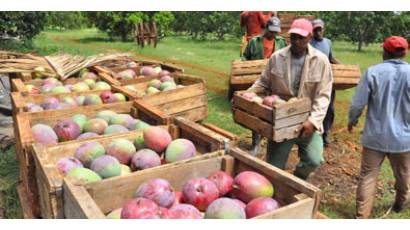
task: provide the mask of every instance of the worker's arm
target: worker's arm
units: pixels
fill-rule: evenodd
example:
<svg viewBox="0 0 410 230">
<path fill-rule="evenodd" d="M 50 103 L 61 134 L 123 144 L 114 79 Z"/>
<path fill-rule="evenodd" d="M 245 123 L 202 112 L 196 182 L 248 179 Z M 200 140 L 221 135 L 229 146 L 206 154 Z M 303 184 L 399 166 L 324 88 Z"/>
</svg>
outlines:
<svg viewBox="0 0 410 230">
<path fill-rule="evenodd" d="M 262 94 L 267 95 L 271 90 L 271 80 L 273 76 L 272 75 L 271 71 L 273 67 L 273 60 L 274 59 L 270 58 L 266 65 L 264 70 L 263 70 L 261 75 L 257 80 L 247 91 L 254 92 L 258 94 Z"/>
<path fill-rule="evenodd" d="M 340 62 L 334 57 L 332 53 L 333 53 L 332 50 L 332 44 L 331 40 L 329 40 L 330 46 L 329 60 L 331 64 L 341 64 L 341 62 Z"/>
<path fill-rule="evenodd" d="M 333 79 L 330 62 L 326 61 L 322 67 L 322 71 L 320 81 L 317 86 L 314 99 L 313 98 L 311 113 L 308 119 L 309 122 L 312 123 L 316 130 L 320 130 L 320 128 L 326 115 L 327 111 L 330 101 L 331 93 L 332 89 Z"/>
<path fill-rule="evenodd" d="M 363 111 L 363 110 L 368 103 L 369 96 L 371 91 L 370 88 L 368 80 L 368 72 L 366 72 L 361 78 L 357 87 L 356 90 L 355 94 L 352 100 L 352 103 L 349 110 L 348 121 L 348 128 L 349 132 L 353 130 L 353 126 L 357 125 L 359 119 Z"/>
<path fill-rule="evenodd" d="M 246 25 L 247 13 L 246 11 L 242 13 L 241 12 L 240 21 L 240 27 L 245 27 Z"/>
</svg>

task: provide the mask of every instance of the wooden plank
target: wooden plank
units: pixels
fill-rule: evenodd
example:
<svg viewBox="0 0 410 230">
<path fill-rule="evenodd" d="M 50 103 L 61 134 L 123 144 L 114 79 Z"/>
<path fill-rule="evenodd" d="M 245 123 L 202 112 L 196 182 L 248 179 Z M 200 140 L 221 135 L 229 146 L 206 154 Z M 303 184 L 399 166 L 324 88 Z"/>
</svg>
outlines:
<svg viewBox="0 0 410 230">
<path fill-rule="evenodd" d="M 254 83 L 243 83 L 239 84 L 230 84 L 229 87 L 234 91 L 232 92 L 238 91 L 245 90 L 249 89 L 252 85 Z"/>
<path fill-rule="evenodd" d="M 179 100 L 177 100 L 164 104 L 160 104 L 156 105 L 157 108 L 167 114 L 171 115 L 179 113 L 185 111 L 193 109 L 198 107 L 207 106 L 208 102 L 208 99 L 206 95 L 199 95 L 201 96 L 196 96 Z"/>
<path fill-rule="evenodd" d="M 105 216 L 84 187 L 75 185 L 68 178 L 64 180 L 64 209 L 65 217 L 69 219 L 101 219 L 105 218 Z"/>
<path fill-rule="evenodd" d="M 248 88 L 255 82 L 260 78 L 261 74 L 260 73 L 258 74 L 247 75 L 237 76 L 233 76 L 231 77 L 230 82 L 232 84 L 246 84 L 251 85 Z"/>
<path fill-rule="evenodd" d="M 262 59 L 264 60 L 251 60 L 249 61 L 235 60 L 231 62 L 231 66 L 234 67 L 240 67 L 257 66 L 265 66 L 267 62 L 267 59 Z"/>
<path fill-rule="evenodd" d="M 272 108 L 267 107 L 252 101 L 246 99 L 240 94 L 243 92 L 237 92 L 234 94 L 232 107 L 236 109 L 239 109 L 251 114 L 252 115 L 254 115 L 259 118 L 270 123 L 274 122 L 273 121 L 273 117 Z"/>
<path fill-rule="evenodd" d="M 303 123 L 299 123 L 294 125 L 288 126 L 284 128 L 279 129 L 273 128 L 273 141 L 277 142 L 281 142 L 285 140 L 288 140 L 293 139 L 299 137 L 301 129 L 303 125 Z"/>
<path fill-rule="evenodd" d="M 302 123 L 305 121 L 306 121 L 310 114 L 308 113 L 310 112 L 304 112 L 306 113 L 299 114 L 292 116 L 287 117 L 279 119 L 274 121 L 274 126 L 275 130 L 276 130 L 287 127 Z"/>
<path fill-rule="evenodd" d="M 103 80 L 105 81 L 112 86 L 117 85 L 121 85 L 121 84 L 118 80 L 113 78 L 110 74 L 103 72 L 99 72 L 98 74 L 102 79 Z"/>
<path fill-rule="evenodd" d="M 215 145 L 215 149 L 211 149 L 210 151 L 215 151 L 218 149 L 224 148 L 225 141 L 229 141 L 226 137 L 219 134 L 209 129 L 185 118 L 181 117 L 175 117 L 173 121 L 181 129 L 186 133 L 188 133 L 188 137 L 191 136 L 195 136 L 203 140 L 208 143 L 214 144 Z"/>
<path fill-rule="evenodd" d="M 360 72 L 350 71 L 344 71 L 346 70 L 342 71 L 341 70 L 337 71 L 333 71 L 333 77 L 334 79 L 341 78 L 349 78 L 360 79 L 361 75 L 360 76 Z"/>
<path fill-rule="evenodd" d="M 23 112 L 23 109 L 27 103 L 25 99 L 21 94 L 20 92 L 11 92 L 10 94 L 12 105 L 13 113 L 16 113 Z"/>
<path fill-rule="evenodd" d="M 313 216 L 313 210 L 315 202 L 315 200 L 309 197 L 302 200 L 287 205 L 279 208 L 273 211 L 256 217 L 251 219 L 303 219 L 311 219 Z"/>
<path fill-rule="evenodd" d="M 127 201 L 131 199 L 135 191 L 138 187 L 141 184 L 152 178 L 162 178 L 168 180 L 176 191 L 181 191 L 184 184 L 189 180 L 198 177 L 206 177 L 221 168 L 222 159 L 219 157 L 213 157 L 203 161 L 197 161 L 169 166 L 166 170 L 159 168 L 148 169 L 132 174 L 123 176 L 120 178 L 109 178 L 96 183 L 91 183 L 86 185 L 87 189 L 96 203 L 97 203 L 104 214 L 116 208 L 123 206 Z"/>
<path fill-rule="evenodd" d="M 352 85 L 346 84 L 334 84 L 333 87 L 333 89 L 338 90 L 343 90 L 356 87 L 358 85 L 356 84 L 350 84 Z"/>
<path fill-rule="evenodd" d="M 311 108 L 311 102 L 309 98 L 301 98 L 296 101 L 283 104 L 274 105 L 274 110 L 275 108 L 274 115 L 274 119 L 279 119 L 290 116 L 307 112 L 310 112 Z"/>
<path fill-rule="evenodd" d="M 361 78 L 344 78 L 338 77 L 340 78 L 334 78 L 333 83 L 335 85 L 340 84 L 344 85 L 343 84 L 351 85 L 355 84 L 356 85 L 359 83 L 360 79 Z"/>
<path fill-rule="evenodd" d="M 202 123 L 202 127 L 203 126 L 223 136 L 230 139 L 231 140 L 236 140 L 238 139 L 237 135 L 234 134 L 228 131 L 214 125 L 210 123 Z"/>
<path fill-rule="evenodd" d="M 343 64 L 332 64 L 332 68 L 333 72 L 335 70 L 360 70 L 360 69 L 359 65 Z"/>
<path fill-rule="evenodd" d="M 185 86 L 185 87 L 172 90 L 154 94 L 145 96 L 144 97 L 143 99 L 155 105 L 169 103 L 169 102 L 185 98 L 187 98 L 206 94 L 206 88 L 205 84 L 193 84 L 195 85 Z"/>
<path fill-rule="evenodd" d="M 233 109 L 233 118 L 235 122 L 244 126 L 245 127 L 255 131 L 265 137 L 271 139 L 273 134 L 272 131 L 272 124 L 266 122 L 256 117 L 242 111 L 238 109 Z"/>
<path fill-rule="evenodd" d="M 22 212 L 22 217 L 25 219 L 32 219 L 36 218 L 33 213 L 32 210 L 30 198 L 23 184 L 19 183 L 16 187 L 17 192 L 19 199 Z"/>
<path fill-rule="evenodd" d="M 139 116 L 143 113 L 147 116 L 157 121 L 156 124 L 170 124 L 170 115 L 169 115 L 151 104 L 145 101 L 141 100 L 135 100 L 134 102 L 134 106 L 137 114 L 135 115 Z"/>
<path fill-rule="evenodd" d="M 207 117 L 208 111 L 207 106 L 202 106 L 197 108 L 196 108 L 178 113 L 171 115 L 174 116 L 179 116 L 183 117 L 192 121 L 198 122 L 203 120 Z"/>
<path fill-rule="evenodd" d="M 237 76 L 240 75 L 260 75 L 263 70 L 263 68 L 259 68 L 255 67 L 256 68 L 249 68 L 233 69 L 231 71 L 231 75 Z"/>
<path fill-rule="evenodd" d="M 25 85 L 21 79 L 11 79 L 11 86 L 12 92 L 26 92 L 27 90 L 25 86 Z"/>
</svg>

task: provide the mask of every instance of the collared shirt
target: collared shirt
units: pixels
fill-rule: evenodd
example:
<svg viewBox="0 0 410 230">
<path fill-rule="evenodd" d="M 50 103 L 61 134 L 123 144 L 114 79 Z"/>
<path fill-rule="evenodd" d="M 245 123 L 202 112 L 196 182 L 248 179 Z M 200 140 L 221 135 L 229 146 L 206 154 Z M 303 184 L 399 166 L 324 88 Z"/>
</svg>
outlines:
<svg viewBox="0 0 410 230">
<path fill-rule="evenodd" d="M 260 77 L 248 90 L 254 92 L 269 95 L 274 94 L 285 97 L 307 97 L 312 101 L 311 113 L 308 119 L 321 134 L 323 131 L 323 120 L 326 114 L 329 104 L 333 81 L 331 66 L 327 57 L 319 51 L 308 45 L 308 47 L 300 79 L 299 89 L 296 95 L 291 89 L 292 85 L 291 76 L 291 56 L 290 45 L 274 53 L 269 59 L 265 68 Z"/>
<path fill-rule="evenodd" d="M 366 104 L 368 108 L 365 125 L 361 141 L 363 146 L 373 150 L 391 153 L 398 153 L 410 151 L 410 68 L 409 64 L 401 60 L 391 59 L 370 67 L 362 77 L 356 89 L 356 93 L 353 98 L 349 113 L 349 124 L 357 124 L 359 118 Z"/>
<path fill-rule="evenodd" d="M 264 41 L 263 43 L 264 38 L 261 34 L 260 36 L 256 36 L 254 37 L 249 41 L 241 59 L 244 61 L 249 60 L 259 60 L 264 59 Z M 287 46 L 286 41 L 283 37 L 279 36 L 275 36 L 275 40 L 274 43 L 275 47 L 274 51 L 277 51 Z"/>
</svg>

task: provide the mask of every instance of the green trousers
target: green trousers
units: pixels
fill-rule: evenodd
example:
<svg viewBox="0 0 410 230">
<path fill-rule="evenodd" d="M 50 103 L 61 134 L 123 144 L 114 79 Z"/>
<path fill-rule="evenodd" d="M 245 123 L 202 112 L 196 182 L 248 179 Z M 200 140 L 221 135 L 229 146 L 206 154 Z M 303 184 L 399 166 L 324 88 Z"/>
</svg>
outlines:
<svg viewBox="0 0 410 230">
<path fill-rule="evenodd" d="M 285 169 L 288 160 L 289 154 L 292 148 L 296 144 L 298 147 L 298 154 L 300 161 L 297 165 L 295 170 L 294 175 L 302 179 L 306 179 L 309 175 L 312 172 L 324 162 L 323 153 L 323 139 L 318 133 L 314 132 L 310 137 L 304 138 L 297 138 L 278 143 L 268 140 L 267 153 L 267 162 L 281 169 Z"/>
</svg>

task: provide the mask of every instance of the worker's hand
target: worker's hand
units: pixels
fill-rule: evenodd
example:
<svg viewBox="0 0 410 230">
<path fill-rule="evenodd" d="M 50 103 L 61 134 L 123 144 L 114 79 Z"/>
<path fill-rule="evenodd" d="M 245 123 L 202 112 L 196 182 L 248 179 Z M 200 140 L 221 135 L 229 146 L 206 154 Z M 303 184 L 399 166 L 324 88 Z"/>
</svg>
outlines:
<svg viewBox="0 0 410 230">
<path fill-rule="evenodd" d="M 347 128 L 349 133 L 352 133 L 354 125 L 352 123 L 348 123 L 348 127 Z"/>
<path fill-rule="evenodd" d="M 315 128 L 313 124 L 308 120 L 304 122 L 302 126 L 300 137 L 304 138 L 309 137 L 313 134 Z"/>
</svg>

